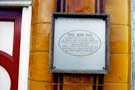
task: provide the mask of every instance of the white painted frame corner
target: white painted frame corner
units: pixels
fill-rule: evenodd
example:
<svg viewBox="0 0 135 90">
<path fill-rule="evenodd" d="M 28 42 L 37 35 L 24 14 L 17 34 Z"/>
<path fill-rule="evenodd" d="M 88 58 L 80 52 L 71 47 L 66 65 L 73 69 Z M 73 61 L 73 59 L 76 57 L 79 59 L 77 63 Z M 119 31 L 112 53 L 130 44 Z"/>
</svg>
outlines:
<svg viewBox="0 0 135 90">
<path fill-rule="evenodd" d="M 22 7 L 22 18 L 21 33 L 21 37 L 20 52 L 20 57 L 19 62 L 20 60 L 19 67 L 19 77 L 18 81 L 19 79 L 18 83 L 19 81 L 18 86 L 18 90 L 28 90 L 28 73 L 29 63 L 30 47 L 30 41 L 31 25 L 31 18 L 32 10 L 32 6 L 27 6 L 29 7 Z"/>
</svg>

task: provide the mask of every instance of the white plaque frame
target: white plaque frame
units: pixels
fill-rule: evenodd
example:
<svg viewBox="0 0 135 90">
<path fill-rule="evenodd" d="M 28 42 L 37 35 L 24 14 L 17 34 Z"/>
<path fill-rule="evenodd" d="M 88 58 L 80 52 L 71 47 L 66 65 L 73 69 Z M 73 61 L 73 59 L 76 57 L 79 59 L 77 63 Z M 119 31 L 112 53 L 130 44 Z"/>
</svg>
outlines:
<svg viewBox="0 0 135 90">
<path fill-rule="evenodd" d="M 109 26 L 109 16 L 107 15 L 103 15 L 78 14 L 68 14 L 58 13 L 54 13 L 52 16 L 52 29 L 50 37 L 50 71 L 53 73 L 59 73 L 76 74 L 74 73 L 83 74 L 107 74 L 109 70 L 109 39 L 110 35 Z"/>
</svg>

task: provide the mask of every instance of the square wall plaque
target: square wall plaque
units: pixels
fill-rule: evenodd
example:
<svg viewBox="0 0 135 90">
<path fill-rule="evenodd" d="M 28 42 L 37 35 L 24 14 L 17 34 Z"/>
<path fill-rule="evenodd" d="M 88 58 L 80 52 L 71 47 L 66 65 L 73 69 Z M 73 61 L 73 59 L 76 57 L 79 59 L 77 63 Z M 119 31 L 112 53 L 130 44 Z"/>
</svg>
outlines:
<svg viewBox="0 0 135 90">
<path fill-rule="evenodd" d="M 71 74 L 75 73 L 82 74 L 106 74 L 108 73 L 109 65 L 109 16 L 107 15 L 99 15 L 79 14 L 70 14 L 54 13 L 52 16 L 52 24 L 51 39 L 50 53 L 50 70 L 54 73 L 67 73 Z"/>
</svg>

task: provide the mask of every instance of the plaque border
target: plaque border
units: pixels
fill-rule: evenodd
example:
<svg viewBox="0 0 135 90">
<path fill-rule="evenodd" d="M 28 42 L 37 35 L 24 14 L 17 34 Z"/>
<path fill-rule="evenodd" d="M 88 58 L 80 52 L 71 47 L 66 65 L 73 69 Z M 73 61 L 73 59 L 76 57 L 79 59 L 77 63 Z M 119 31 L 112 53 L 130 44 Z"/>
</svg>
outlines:
<svg viewBox="0 0 135 90">
<path fill-rule="evenodd" d="M 52 73 L 67 74 L 107 74 L 109 73 L 109 69 L 110 63 L 109 65 L 110 57 L 110 42 L 109 44 L 110 38 L 110 16 L 105 14 L 86 14 L 80 13 L 82 14 L 78 13 L 80 14 L 72 13 L 69 14 L 65 13 L 56 13 L 56 12 L 52 14 L 51 26 L 50 39 L 49 57 L 49 71 Z M 55 27 L 55 19 L 57 19 L 58 18 L 92 18 L 101 19 L 105 20 L 106 25 L 105 28 L 106 26 L 105 30 L 106 28 L 105 33 L 105 40 L 106 38 L 105 42 L 106 40 L 105 45 L 105 68 L 102 69 L 104 70 L 62 70 L 58 69 L 53 66 L 54 62 L 54 34 L 55 36 L 54 32 L 55 33 L 54 29 L 55 31 L 54 25 Z"/>
</svg>

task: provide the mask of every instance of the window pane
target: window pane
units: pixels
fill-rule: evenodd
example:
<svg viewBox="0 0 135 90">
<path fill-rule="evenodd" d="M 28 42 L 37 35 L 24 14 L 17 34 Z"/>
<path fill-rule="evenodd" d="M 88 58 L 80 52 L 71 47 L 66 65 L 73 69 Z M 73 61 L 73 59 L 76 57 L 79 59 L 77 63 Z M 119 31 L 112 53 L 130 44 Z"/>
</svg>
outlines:
<svg viewBox="0 0 135 90">
<path fill-rule="evenodd" d="M 12 55 L 13 49 L 13 43 L 14 29 L 14 22 L 8 21 L 0 21 L 0 50 L 5 52 L 11 55 Z"/>
<path fill-rule="evenodd" d="M 6 72 L 6 68 L 5 70 L 1 65 L 0 68 L 0 90 L 10 90 L 11 84 L 10 76 L 9 75 L 7 71 Z"/>
</svg>

